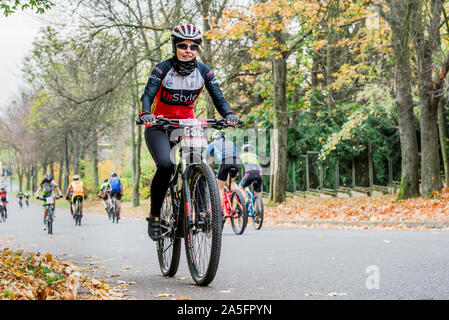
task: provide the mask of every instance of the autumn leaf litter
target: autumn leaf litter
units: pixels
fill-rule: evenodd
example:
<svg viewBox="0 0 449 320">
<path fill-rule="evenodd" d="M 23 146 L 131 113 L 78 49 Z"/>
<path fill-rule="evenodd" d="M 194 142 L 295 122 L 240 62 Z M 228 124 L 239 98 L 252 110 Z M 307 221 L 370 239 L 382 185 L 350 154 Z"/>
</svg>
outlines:
<svg viewBox="0 0 449 320">
<path fill-rule="evenodd" d="M 264 210 L 264 226 L 296 227 L 305 228 L 327 228 L 350 229 L 395 230 L 449 230 L 449 187 L 439 192 L 434 192 L 429 199 L 416 198 L 395 201 L 395 195 L 388 195 L 372 197 L 354 198 L 312 198 L 296 197 L 290 198 L 283 204 L 270 205 L 266 203 Z"/>
<path fill-rule="evenodd" d="M 7 248 L 0 250 L 0 300 L 93 300 L 116 299 L 125 299 L 118 289 L 110 286 L 103 280 L 92 278 L 87 275 L 80 272 L 78 268 L 72 265 L 61 261 L 50 254 L 32 253 Z"/>
</svg>

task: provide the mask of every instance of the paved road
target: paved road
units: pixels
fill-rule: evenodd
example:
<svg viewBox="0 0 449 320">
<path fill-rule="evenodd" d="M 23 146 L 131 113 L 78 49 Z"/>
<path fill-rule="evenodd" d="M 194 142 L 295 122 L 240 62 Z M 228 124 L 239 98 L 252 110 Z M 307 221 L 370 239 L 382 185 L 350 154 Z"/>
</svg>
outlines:
<svg viewBox="0 0 449 320">
<path fill-rule="evenodd" d="M 272 228 L 267 227 L 255 232 L 250 226 L 241 237 L 234 235 L 230 226 L 225 226 L 221 259 L 217 276 L 210 286 L 203 288 L 192 285 L 183 249 L 180 267 L 177 276 L 168 280 L 160 275 L 155 246 L 147 236 L 145 221 L 123 219 L 117 224 L 110 223 L 105 216 L 86 216 L 81 227 L 76 227 L 67 210 L 57 208 L 54 235 L 50 236 L 42 230 L 42 208 L 34 203 L 28 208 L 19 209 L 16 199 L 11 199 L 8 223 L 0 223 L 0 247 L 20 247 L 27 251 L 49 252 L 77 265 L 90 268 L 97 277 L 108 279 L 113 285 L 119 280 L 136 282 L 128 287 L 128 296 L 138 299 L 160 299 L 155 296 L 164 293 L 173 294 L 165 299 L 187 297 L 193 299 L 284 299 L 449 299 L 449 253 L 449 231 L 372 231 Z M 121 276 L 109 278 L 110 274 Z"/>
</svg>

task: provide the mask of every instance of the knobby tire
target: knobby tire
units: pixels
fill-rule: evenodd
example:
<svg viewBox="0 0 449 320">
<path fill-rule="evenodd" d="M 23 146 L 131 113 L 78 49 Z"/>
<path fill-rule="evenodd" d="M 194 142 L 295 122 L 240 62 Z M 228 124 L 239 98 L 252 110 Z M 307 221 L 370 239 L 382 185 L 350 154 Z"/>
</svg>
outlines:
<svg viewBox="0 0 449 320">
<path fill-rule="evenodd" d="M 230 199 L 233 210 L 233 214 L 231 217 L 231 221 L 232 227 L 236 235 L 242 235 L 247 225 L 248 216 L 245 203 L 245 198 L 240 190 L 235 190 L 232 194 Z"/>
<path fill-rule="evenodd" d="M 161 211 L 161 230 L 163 235 L 162 239 L 157 242 L 157 250 L 159 263 L 161 271 L 164 276 L 173 277 L 177 272 L 179 265 L 181 253 L 181 238 L 176 236 L 175 223 L 173 205 L 171 199 L 170 190 L 169 190 L 164 200 Z"/>
<path fill-rule="evenodd" d="M 190 272 L 195 283 L 201 286 L 206 286 L 213 281 L 217 271 L 220 257 L 222 236 L 222 212 L 218 190 L 218 186 L 214 174 L 209 166 L 203 163 L 194 165 L 191 169 L 188 180 L 189 189 L 191 199 L 188 205 L 191 219 L 186 216 L 184 220 L 185 228 L 185 241 L 186 257 Z M 204 243 L 210 240 L 210 244 Z M 201 256 L 206 254 L 206 257 Z"/>
</svg>

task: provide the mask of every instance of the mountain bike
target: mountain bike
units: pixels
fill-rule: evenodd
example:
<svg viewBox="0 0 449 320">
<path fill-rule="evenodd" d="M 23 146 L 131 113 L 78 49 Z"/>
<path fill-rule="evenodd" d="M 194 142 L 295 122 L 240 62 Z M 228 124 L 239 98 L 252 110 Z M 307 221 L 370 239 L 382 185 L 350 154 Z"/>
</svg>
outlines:
<svg viewBox="0 0 449 320">
<path fill-rule="evenodd" d="M 55 208 L 54 207 L 55 199 L 59 199 L 59 197 L 56 197 L 51 196 L 47 197 L 38 197 L 37 199 L 45 202 L 47 206 L 46 222 L 48 234 L 53 234 L 53 230 L 54 212 Z"/>
<path fill-rule="evenodd" d="M 235 234 L 239 235 L 243 234 L 247 224 L 248 217 L 243 194 L 240 190 L 235 190 L 231 192 L 231 178 L 232 172 L 236 171 L 235 167 L 230 169 L 229 176 L 229 180 L 227 184 L 224 189 L 224 203 L 222 221 L 222 229 L 227 218 L 231 219 L 231 224 Z"/>
<path fill-rule="evenodd" d="M 80 226 L 81 224 L 81 220 L 83 215 L 82 214 L 82 210 L 80 204 L 80 196 L 75 196 L 75 210 L 74 214 L 75 224 L 76 225 Z"/>
<path fill-rule="evenodd" d="M 22 200 L 23 199 L 19 198 L 19 205 L 21 209 L 23 206 Z"/>
<path fill-rule="evenodd" d="M 247 188 L 246 192 L 248 200 L 246 203 L 247 213 L 248 213 L 248 217 L 252 218 L 254 230 L 260 230 L 262 226 L 263 222 L 263 219 L 264 211 L 262 198 L 258 195 L 254 195 L 253 191 L 251 190 L 252 186 L 249 188 Z"/>
<path fill-rule="evenodd" d="M 221 225 L 222 217 L 218 187 L 213 171 L 202 159 L 201 152 L 208 144 L 205 130 L 210 127 L 220 130 L 232 126 L 227 124 L 225 119 L 171 119 L 159 118 L 155 125 L 169 132 L 173 129 L 171 137 L 172 146 L 176 146 L 177 164 L 169 183 L 169 187 L 161 209 L 161 220 L 162 237 L 157 243 L 157 251 L 160 268 L 164 276 L 173 277 L 178 269 L 181 251 L 181 239 L 184 238 L 187 262 L 191 276 L 197 285 L 206 286 L 213 281 L 217 271 L 219 262 L 221 249 L 222 231 Z M 137 120 L 136 124 L 142 124 L 141 120 Z"/>
<path fill-rule="evenodd" d="M 6 208 L 2 200 L 0 198 L 0 222 L 6 222 L 7 217 Z"/>
<path fill-rule="evenodd" d="M 119 210 L 116 195 L 113 195 L 111 198 L 112 204 L 110 208 L 110 213 L 111 211 L 110 217 L 112 217 L 112 223 L 118 223 L 119 217 Z"/>
<path fill-rule="evenodd" d="M 29 206 L 29 201 L 27 197 L 25 200 L 25 203 L 28 208 Z"/>
</svg>

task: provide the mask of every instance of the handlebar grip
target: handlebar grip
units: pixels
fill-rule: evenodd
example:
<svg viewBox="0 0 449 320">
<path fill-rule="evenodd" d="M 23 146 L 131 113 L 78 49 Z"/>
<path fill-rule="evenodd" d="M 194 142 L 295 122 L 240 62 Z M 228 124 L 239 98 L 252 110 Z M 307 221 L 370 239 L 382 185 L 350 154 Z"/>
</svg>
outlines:
<svg viewBox="0 0 449 320">
<path fill-rule="evenodd" d="M 138 119 L 136 121 L 136 125 L 143 125 L 144 123 L 142 120 Z"/>
</svg>

